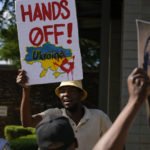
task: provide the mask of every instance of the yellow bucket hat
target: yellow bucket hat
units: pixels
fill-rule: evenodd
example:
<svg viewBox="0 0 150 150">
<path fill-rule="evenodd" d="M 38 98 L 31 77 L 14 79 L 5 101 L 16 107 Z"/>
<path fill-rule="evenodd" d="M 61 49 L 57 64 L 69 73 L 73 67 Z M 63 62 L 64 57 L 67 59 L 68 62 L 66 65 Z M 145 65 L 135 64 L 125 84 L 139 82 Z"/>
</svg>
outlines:
<svg viewBox="0 0 150 150">
<path fill-rule="evenodd" d="M 59 98 L 59 91 L 60 87 L 67 86 L 73 86 L 78 88 L 82 90 L 83 92 L 83 97 L 81 99 L 82 101 L 86 99 L 87 95 L 87 91 L 83 89 L 81 80 L 76 80 L 72 81 L 65 81 L 61 82 L 61 84 L 55 89 L 55 93 Z"/>
</svg>

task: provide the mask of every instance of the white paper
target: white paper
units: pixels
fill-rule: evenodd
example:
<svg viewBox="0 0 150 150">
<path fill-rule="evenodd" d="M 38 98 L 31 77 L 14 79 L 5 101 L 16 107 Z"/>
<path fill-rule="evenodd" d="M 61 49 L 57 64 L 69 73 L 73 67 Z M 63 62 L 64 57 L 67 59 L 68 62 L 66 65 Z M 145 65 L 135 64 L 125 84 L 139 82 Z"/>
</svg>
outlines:
<svg viewBox="0 0 150 150">
<path fill-rule="evenodd" d="M 16 0 L 16 16 L 18 32 L 19 43 L 22 69 L 26 71 L 29 78 L 29 85 L 35 84 L 39 84 L 57 82 L 71 80 L 79 80 L 83 78 L 83 74 L 82 67 L 81 57 L 79 45 L 77 21 L 76 13 L 75 0 Z"/>
</svg>

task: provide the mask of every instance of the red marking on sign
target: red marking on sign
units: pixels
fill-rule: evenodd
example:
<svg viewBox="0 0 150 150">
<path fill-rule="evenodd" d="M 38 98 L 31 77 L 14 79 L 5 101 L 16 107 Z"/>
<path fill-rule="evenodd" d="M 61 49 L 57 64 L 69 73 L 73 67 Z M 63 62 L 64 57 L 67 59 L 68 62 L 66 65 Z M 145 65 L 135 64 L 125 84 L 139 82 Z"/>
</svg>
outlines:
<svg viewBox="0 0 150 150">
<path fill-rule="evenodd" d="M 29 19 L 32 23 L 32 14 L 31 16 L 32 12 L 31 5 L 28 5 L 28 11 L 25 12 L 24 10 L 24 6 L 22 5 L 21 4 L 20 9 L 21 9 L 22 21 L 25 22 L 25 16 L 28 15 L 29 15 Z"/>
<path fill-rule="evenodd" d="M 53 16 L 53 20 L 56 20 L 60 15 L 61 11 L 61 7 L 59 3 L 60 2 L 53 2 L 52 4 Z M 57 14 L 56 12 L 56 7 L 58 10 Z"/>
<path fill-rule="evenodd" d="M 69 18 L 70 16 L 70 11 L 68 7 L 68 3 L 67 0 L 62 0 L 59 2 L 55 1 L 46 3 L 35 3 L 35 6 L 27 5 L 27 7 L 24 7 L 24 5 L 21 5 L 20 7 L 22 19 L 23 22 L 26 22 L 26 17 L 29 17 L 30 22 L 31 22 L 35 21 L 39 19 L 45 21 L 46 19 L 51 20 L 55 20 L 61 18 L 65 20 Z"/>
<path fill-rule="evenodd" d="M 42 44 L 43 40 L 43 34 L 41 29 L 37 27 L 35 28 L 34 28 L 30 31 L 29 35 L 29 39 L 32 44 L 36 46 L 38 46 Z M 35 36 L 33 36 L 33 33 L 35 33 Z M 38 39 L 39 39 L 39 40 L 38 41 Z"/>
<path fill-rule="evenodd" d="M 72 36 L 72 23 L 68 23 L 68 27 L 67 25 L 68 31 L 68 38 L 71 38 Z M 69 44 L 73 43 L 72 42 L 72 40 L 68 39 L 67 42 Z"/>
<path fill-rule="evenodd" d="M 45 39 L 45 42 L 48 42 L 48 37 L 49 35 L 53 35 L 54 32 L 52 32 L 48 31 L 49 28 L 49 30 L 54 27 L 51 25 L 46 25 L 48 26 L 43 26 Z"/>
<path fill-rule="evenodd" d="M 72 57 L 73 61 L 71 62 L 70 63 L 63 52 L 62 50 L 61 54 L 62 53 L 64 57 L 64 59 L 60 65 L 55 62 L 54 65 L 56 65 L 60 67 L 61 69 L 62 70 L 67 73 L 68 79 L 69 81 L 69 74 L 71 71 L 72 77 L 72 81 L 73 79 L 73 74 L 74 66 L 74 62 L 75 56 Z M 66 64 L 69 65 L 69 68 L 66 68 L 65 66 Z"/>
<path fill-rule="evenodd" d="M 61 13 L 62 18 L 64 19 L 68 19 L 70 16 L 70 10 L 65 6 L 68 6 L 68 4 L 67 0 L 61 0 L 60 4 L 62 8 L 63 8 L 66 13 L 65 12 L 66 15 L 63 14 L 65 13 Z"/>
<path fill-rule="evenodd" d="M 58 38 L 59 36 L 63 36 L 64 35 L 64 31 L 63 30 L 65 26 L 65 24 L 53 24 L 55 25 L 51 25 L 43 26 L 43 31 L 42 28 L 34 27 L 36 28 L 31 29 L 30 33 L 29 34 L 29 39 L 31 43 L 35 46 L 40 46 L 43 42 L 47 42 L 50 41 L 49 38 L 49 36 L 54 36 L 54 40 L 55 44 L 58 44 Z M 59 30 L 62 29 L 61 31 Z"/>
<path fill-rule="evenodd" d="M 51 8 L 51 3 L 48 3 L 47 6 L 43 3 L 42 2 L 42 6 L 43 18 L 44 22 L 45 21 L 47 17 L 50 21 L 52 19 L 51 12 L 52 11 Z M 47 7 L 48 7 L 48 8 L 47 9 Z"/>
<path fill-rule="evenodd" d="M 54 27 L 54 33 L 55 43 L 58 44 L 58 36 L 64 35 L 64 32 L 63 31 L 59 32 L 58 33 L 57 28 L 64 27 L 65 27 L 65 24 L 55 24 Z"/>
</svg>

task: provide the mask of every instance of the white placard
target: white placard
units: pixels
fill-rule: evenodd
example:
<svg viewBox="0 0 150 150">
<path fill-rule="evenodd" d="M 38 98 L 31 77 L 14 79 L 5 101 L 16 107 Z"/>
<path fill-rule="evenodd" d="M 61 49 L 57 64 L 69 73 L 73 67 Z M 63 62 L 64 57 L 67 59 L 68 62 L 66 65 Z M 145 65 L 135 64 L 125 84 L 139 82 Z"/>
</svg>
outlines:
<svg viewBox="0 0 150 150">
<path fill-rule="evenodd" d="M 29 78 L 29 85 L 36 84 L 48 83 L 64 81 L 71 80 L 79 80 L 83 78 L 83 74 L 82 67 L 80 50 L 79 45 L 77 21 L 76 13 L 75 0 L 16 0 L 16 16 L 18 33 L 20 52 L 22 69 L 26 71 Z"/>
</svg>

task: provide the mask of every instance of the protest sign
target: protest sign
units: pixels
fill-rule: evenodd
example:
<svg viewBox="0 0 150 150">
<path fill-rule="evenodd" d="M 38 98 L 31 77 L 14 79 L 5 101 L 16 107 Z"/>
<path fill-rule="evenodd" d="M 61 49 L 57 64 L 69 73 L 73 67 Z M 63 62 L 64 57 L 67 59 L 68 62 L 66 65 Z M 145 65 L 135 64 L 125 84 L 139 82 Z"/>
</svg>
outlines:
<svg viewBox="0 0 150 150">
<path fill-rule="evenodd" d="M 138 45 L 138 66 L 144 68 L 144 69 L 147 73 L 150 78 L 150 22 L 145 21 L 141 20 L 136 20 L 137 28 Z M 147 113 L 149 121 L 149 126 L 150 124 L 150 97 L 149 95 L 147 102 L 146 100 L 146 105 Z"/>
<path fill-rule="evenodd" d="M 78 35 L 77 20 L 76 13 L 75 0 L 17 0 L 15 8 L 16 10 L 16 15 L 18 34 L 21 62 L 22 69 L 26 71 L 29 78 L 29 85 L 36 84 L 48 83 L 64 81 L 71 80 L 78 80 L 83 78 L 81 58 Z"/>
</svg>

